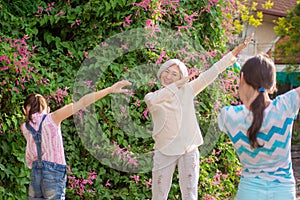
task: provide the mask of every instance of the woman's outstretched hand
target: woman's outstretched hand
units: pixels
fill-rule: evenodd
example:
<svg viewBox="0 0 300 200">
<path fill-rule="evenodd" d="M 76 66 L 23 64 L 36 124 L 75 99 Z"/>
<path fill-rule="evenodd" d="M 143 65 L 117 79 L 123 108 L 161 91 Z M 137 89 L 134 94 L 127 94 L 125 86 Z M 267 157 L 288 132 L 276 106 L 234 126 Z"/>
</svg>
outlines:
<svg viewBox="0 0 300 200">
<path fill-rule="evenodd" d="M 185 84 L 189 82 L 189 80 L 193 78 L 195 76 L 199 74 L 199 72 L 197 71 L 195 72 L 194 72 L 188 76 L 181 79 L 175 82 L 176 85 L 178 89 L 185 85 Z"/>
<path fill-rule="evenodd" d="M 233 56 L 237 56 L 237 54 L 238 54 L 249 44 L 253 37 L 254 33 L 252 33 L 245 41 L 236 47 L 231 51 L 233 55 Z"/>
<path fill-rule="evenodd" d="M 131 83 L 130 82 L 126 80 L 121 80 L 123 81 L 119 81 L 112 86 L 111 85 L 112 89 L 112 93 L 127 93 L 128 91 L 128 89 L 123 89 L 123 87 L 129 86 L 133 84 Z"/>
</svg>

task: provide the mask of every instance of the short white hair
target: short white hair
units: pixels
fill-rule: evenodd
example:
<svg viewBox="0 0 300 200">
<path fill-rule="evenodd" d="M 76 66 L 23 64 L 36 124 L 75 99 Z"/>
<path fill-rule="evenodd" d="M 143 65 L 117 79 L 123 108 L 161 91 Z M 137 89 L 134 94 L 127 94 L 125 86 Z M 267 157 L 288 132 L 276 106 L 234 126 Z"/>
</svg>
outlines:
<svg viewBox="0 0 300 200">
<path fill-rule="evenodd" d="M 157 76 L 160 81 L 160 76 L 163 71 L 167 70 L 170 66 L 175 65 L 177 65 L 179 68 L 181 72 L 182 76 L 181 78 L 189 76 L 188 75 L 188 71 L 186 65 L 178 59 L 171 59 L 162 64 L 160 68 L 157 73 Z"/>
</svg>

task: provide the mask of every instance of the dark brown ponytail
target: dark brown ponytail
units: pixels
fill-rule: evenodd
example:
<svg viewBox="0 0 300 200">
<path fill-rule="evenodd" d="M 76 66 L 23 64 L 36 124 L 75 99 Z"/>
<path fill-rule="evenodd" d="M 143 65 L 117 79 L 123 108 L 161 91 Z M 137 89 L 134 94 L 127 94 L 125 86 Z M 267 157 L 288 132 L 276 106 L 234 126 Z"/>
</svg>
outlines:
<svg viewBox="0 0 300 200">
<path fill-rule="evenodd" d="M 275 86 L 276 78 L 276 72 L 274 63 L 271 59 L 267 57 L 262 55 L 258 55 L 248 59 L 241 69 L 241 73 L 243 73 L 246 83 L 253 87 L 255 90 L 259 91 L 259 93 L 255 100 L 250 104 L 250 109 L 253 115 L 253 120 L 250 127 L 247 131 L 247 135 L 249 139 L 252 148 L 258 148 L 263 146 L 263 144 L 259 144 L 257 140 L 257 135 L 262 125 L 264 116 L 264 110 L 266 106 L 265 104 L 264 93 L 263 95 L 265 89 L 270 89 Z M 264 90 L 260 90 L 261 87 Z"/>
<path fill-rule="evenodd" d="M 262 92 L 261 91 L 255 100 L 254 100 L 250 106 L 250 108 L 253 114 L 253 119 L 252 123 L 247 132 L 247 135 L 250 141 L 250 144 L 252 148 L 256 148 L 264 146 L 263 145 L 258 143 L 257 139 L 257 135 L 262 125 L 264 115 L 263 114 L 265 108 L 264 101 L 264 96 Z"/>
<path fill-rule="evenodd" d="M 27 107 L 29 107 L 29 111 L 27 117 L 28 118 L 27 120 L 31 121 L 32 119 L 32 115 L 36 113 L 42 112 L 47 106 L 46 100 L 45 99 L 42 95 L 36 94 L 31 94 L 25 99 L 24 104 L 24 109 L 26 110 Z"/>
</svg>

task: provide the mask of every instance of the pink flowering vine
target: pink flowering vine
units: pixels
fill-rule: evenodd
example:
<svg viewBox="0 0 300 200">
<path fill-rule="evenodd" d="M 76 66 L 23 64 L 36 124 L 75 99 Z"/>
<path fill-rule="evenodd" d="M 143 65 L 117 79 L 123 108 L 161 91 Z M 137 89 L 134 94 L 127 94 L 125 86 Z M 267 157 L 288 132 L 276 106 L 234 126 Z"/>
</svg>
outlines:
<svg viewBox="0 0 300 200">
<path fill-rule="evenodd" d="M 139 182 L 139 176 L 135 175 L 131 175 L 133 176 L 130 176 L 130 178 L 134 179 L 136 184 L 136 186 Z"/>
<path fill-rule="evenodd" d="M 181 26 L 177 26 L 178 30 L 178 32 L 181 32 L 181 29 L 188 29 L 190 28 L 195 29 L 193 26 L 193 21 L 197 20 L 198 19 L 194 17 L 198 16 L 197 17 L 199 16 L 195 13 L 194 13 L 191 15 L 185 14 L 184 21 L 187 22 L 187 25 Z"/>
<path fill-rule="evenodd" d="M 73 53 L 72 52 L 68 50 L 68 53 L 67 53 L 70 58 L 74 58 Z"/>
<path fill-rule="evenodd" d="M 70 88 L 69 87 L 65 87 L 63 90 L 59 88 L 57 89 L 56 93 L 51 95 L 51 98 L 55 99 L 57 103 L 59 106 L 62 105 L 63 101 L 64 101 L 64 97 L 67 96 L 68 96 L 68 92 L 66 91 Z"/>
<path fill-rule="evenodd" d="M 142 113 L 144 117 L 148 120 L 149 120 L 148 114 L 149 110 L 148 106 L 143 112 L 144 113 Z"/>
<path fill-rule="evenodd" d="M 126 107 L 122 107 L 121 109 L 121 113 L 125 119 L 128 117 L 127 112 L 126 114 L 127 108 Z"/>
<path fill-rule="evenodd" d="M 153 22 L 151 22 L 153 21 L 149 19 L 147 20 L 146 21 L 146 28 L 153 28 L 154 26 Z"/>
<path fill-rule="evenodd" d="M 195 72 L 199 73 L 199 72 L 198 68 L 194 67 L 192 68 L 188 68 L 188 73 L 189 75 L 195 73 Z M 193 78 L 192 76 L 192 80 L 196 79 L 197 77 L 198 76 L 194 76 Z"/>
<path fill-rule="evenodd" d="M 130 89 L 131 90 L 127 90 L 129 91 L 125 93 L 127 95 L 125 96 L 133 97 L 134 95 L 134 90 Z"/>
<path fill-rule="evenodd" d="M 130 69 L 126 66 L 123 67 L 124 71 L 129 72 L 130 72 Z"/>
<path fill-rule="evenodd" d="M 145 179 L 144 181 L 146 185 L 147 190 L 148 189 L 148 187 L 149 189 L 152 184 L 152 180 L 150 179 L 151 180 L 147 180 Z"/>
<path fill-rule="evenodd" d="M 2 48 L 6 51 L 5 55 L 0 55 L 0 71 L 7 71 L 7 73 L 15 74 L 14 79 L 10 79 L 11 83 L 13 82 L 14 86 L 11 89 L 17 93 L 21 90 L 25 90 L 25 84 L 33 78 L 32 73 L 35 70 L 30 61 L 34 53 L 30 51 L 26 41 L 30 38 L 28 35 L 24 35 L 21 39 L 0 38 L 0 44 Z M 6 85 L 9 83 L 4 79 L 1 84 Z"/>
<path fill-rule="evenodd" d="M 0 69 L 1 71 L 5 71 L 9 69 L 11 67 L 9 66 L 5 66 L 1 68 Z"/>
<path fill-rule="evenodd" d="M 73 27 L 78 27 L 80 25 L 81 21 L 81 20 L 76 19 L 75 22 L 74 21 L 71 25 L 71 27 L 75 26 Z"/>
<path fill-rule="evenodd" d="M 130 165 L 133 166 L 131 165 L 135 166 L 138 166 L 138 163 L 136 159 L 134 158 L 132 153 L 128 151 L 124 148 L 122 148 L 117 144 L 118 143 L 114 141 L 113 143 L 115 148 L 116 148 L 112 153 L 112 155 L 117 155 L 119 160 L 122 161 L 126 162 L 126 166 Z"/>
<path fill-rule="evenodd" d="M 232 71 L 231 70 L 227 70 L 227 73 L 225 78 L 221 78 L 220 81 L 221 81 L 220 90 L 225 94 L 230 94 L 233 98 L 230 103 L 236 105 L 240 104 L 242 102 L 238 101 L 238 89 L 239 79 L 237 75 Z"/>
<path fill-rule="evenodd" d="M 94 193 L 95 192 L 95 188 L 93 189 L 87 189 L 89 185 L 93 185 L 95 180 L 97 179 L 97 173 L 94 171 L 90 171 L 90 172 L 87 179 L 86 179 L 82 177 L 79 178 L 75 176 L 72 172 L 69 165 L 68 167 L 67 165 L 67 170 L 69 175 L 68 176 L 68 186 L 66 187 L 74 189 L 77 195 L 82 196 L 84 192 L 90 193 Z"/>
<path fill-rule="evenodd" d="M 157 83 L 155 82 L 150 81 L 149 83 L 148 81 L 148 86 L 151 87 L 155 85 Z"/>
<path fill-rule="evenodd" d="M 131 104 L 135 105 L 139 107 L 140 105 L 140 101 L 141 103 L 140 99 L 138 99 L 133 103 Z"/>
<path fill-rule="evenodd" d="M 162 63 L 162 62 L 164 58 L 168 59 L 168 58 L 166 55 L 165 57 L 166 51 L 162 50 L 158 59 L 157 59 L 155 64 L 157 65 L 161 63 Z"/>
<path fill-rule="evenodd" d="M 130 19 L 132 15 L 131 13 L 130 15 L 125 17 L 125 21 L 120 23 L 122 24 L 121 25 L 124 27 L 129 26 L 131 24 L 132 20 L 130 20 Z"/>
<path fill-rule="evenodd" d="M 203 200 L 215 200 L 217 199 L 213 196 L 209 194 L 207 194 L 205 195 Z"/>
<path fill-rule="evenodd" d="M 212 185 L 213 186 L 215 186 L 220 184 L 221 180 L 220 177 L 221 179 L 221 174 L 222 173 L 219 172 L 215 173 L 215 174 L 213 178 Z"/>
<path fill-rule="evenodd" d="M 92 86 L 92 80 L 88 80 L 90 81 L 83 81 L 84 84 L 89 88 L 93 87 Z"/>
<path fill-rule="evenodd" d="M 54 9 L 55 3 L 56 2 L 51 2 L 53 3 L 49 3 L 48 2 L 47 7 L 43 8 L 45 7 L 39 6 L 38 5 L 37 10 L 35 14 L 36 17 L 42 18 L 45 12 L 47 15 L 51 15 Z M 63 13 L 59 13 L 60 16 Z"/>
<path fill-rule="evenodd" d="M 63 15 L 65 14 L 63 10 L 61 10 L 54 16 L 58 16 Z"/>
<path fill-rule="evenodd" d="M 105 42 L 102 42 L 102 46 L 105 47 L 109 45 Z"/>
<path fill-rule="evenodd" d="M 128 49 L 127 44 L 121 44 L 121 49 L 125 50 Z"/>
<path fill-rule="evenodd" d="M 109 179 L 108 179 L 105 184 L 105 187 L 110 187 L 111 186 L 110 181 Z"/>
<path fill-rule="evenodd" d="M 151 0 L 144 0 L 138 3 L 132 3 L 132 5 L 143 8 L 146 12 L 147 11 L 150 9 L 151 5 Z"/>
</svg>

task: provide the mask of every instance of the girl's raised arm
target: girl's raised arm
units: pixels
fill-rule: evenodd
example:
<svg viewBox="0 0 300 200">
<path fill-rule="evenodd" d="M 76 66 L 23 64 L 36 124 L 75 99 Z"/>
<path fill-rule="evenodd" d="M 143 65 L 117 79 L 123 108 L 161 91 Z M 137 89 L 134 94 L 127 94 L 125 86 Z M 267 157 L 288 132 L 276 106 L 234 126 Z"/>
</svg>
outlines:
<svg viewBox="0 0 300 200">
<path fill-rule="evenodd" d="M 79 99 L 76 103 L 71 103 L 57 110 L 52 113 L 52 118 L 54 122 L 58 125 L 65 119 L 69 117 L 81 109 L 85 108 L 86 107 L 104 97 L 109 94 L 114 93 L 124 93 L 128 91 L 127 89 L 123 89 L 123 87 L 132 85 L 129 81 L 123 80 L 116 83 L 112 86 L 101 90 L 99 91 L 87 94 Z"/>
</svg>

